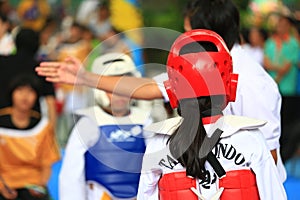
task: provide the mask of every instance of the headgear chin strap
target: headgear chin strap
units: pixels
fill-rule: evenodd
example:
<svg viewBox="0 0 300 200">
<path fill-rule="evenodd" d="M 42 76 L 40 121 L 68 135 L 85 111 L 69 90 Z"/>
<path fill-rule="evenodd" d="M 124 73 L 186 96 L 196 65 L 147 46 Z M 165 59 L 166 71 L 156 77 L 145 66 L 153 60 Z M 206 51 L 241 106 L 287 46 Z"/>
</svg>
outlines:
<svg viewBox="0 0 300 200">
<path fill-rule="evenodd" d="M 233 74 L 232 61 L 230 54 L 223 39 L 216 33 L 210 30 L 196 29 L 184 33 L 177 38 L 173 44 L 170 51 L 167 62 L 167 71 L 169 80 L 165 81 L 164 83 L 172 108 L 178 108 L 178 101 L 182 99 L 218 95 L 222 95 L 226 96 L 224 104 L 224 109 L 228 102 L 235 101 L 238 75 L 237 74 Z M 208 44 L 208 43 L 216 47 L 217 51 L 208 51 L 200 45 L 205 43 Z M 188 48 L 192 44 L 198 46 L 198 51 Z M 182 49 L 189 50 L 183 53 Z"/>
</svg>

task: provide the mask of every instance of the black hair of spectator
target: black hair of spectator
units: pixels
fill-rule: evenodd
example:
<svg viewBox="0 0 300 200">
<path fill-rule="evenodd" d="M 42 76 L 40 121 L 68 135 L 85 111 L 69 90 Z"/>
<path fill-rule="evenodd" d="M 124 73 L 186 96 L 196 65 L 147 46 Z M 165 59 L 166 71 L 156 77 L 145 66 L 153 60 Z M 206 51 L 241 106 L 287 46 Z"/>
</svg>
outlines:
<svg viewBox="0 0 300 200">
<path fill-rule="evenodd" d="M 47 17 L 47 18 L 44 25 L 40 31 L 40 33 L 47 29 L 49 26 L 56 26 L 57 22 L 55 18 L 52 16 L 51 16 Z"/>
<path fill-rule="evenodd" d="M 21 28 L 18 32 L 16 36 L 15 42 L 17 51 L 17 53 L 21 51 L 21 52 L 25 52 L 30 53 L 34 55 L 37 51 L 39 47 L 39 34 L 33 30 L 28 28 Z"/>
<path fill-rule="evenodd" d="M 300 20 L 296 20 L 296 22 L 295 26 L 298 33 L 299 35 L 300 33 Z"/>
<path fill-rule="evenodd" d="M 122 32 L 123 31 L 121 31 L 115 27 L 113 26 L 112 25 L 111 30 L 116 34 L 118 34 Z"/>
<path fill-rule="evenodd" d="M 297 21 L 295 17 L 290 13 L 277 12 L 273 13 L 273 14 L 277 15 L 276 14 L 280 17 L 287 19 L 290 23 L 291 25 L 296 26 Z"/>
<path fill-rule="evenodd" d="M 38 78 L 31 74 L 19 74 L 21 75 L 16 75 L 11 81 L 9 85 L 9 93 L 10 105 L 12 105 L 12 95 L 13 93 L 18 87 L 27 86 L 31 88 L 36 92 L 37 96 L 38 97 L 39 97 L 41 93 L 40 88 L 40 82 Z"/>
<path fill-rule="evenodd" d="M 250 43 L 249 39 L 249 35 L 250 31 L 249 28 L 242 28 L 240 32 L 241 32 L 241 36 L 245 43 L 249 44 Z"/>
<path fill-rule="evenodd" d="M 104 0 L 100 2 L 99 1 L 98 7 L 99 9 L 103 8 L 109 10 L 109 1 L 105 0 Z"/>
<path fill-rule="evenodd" d="M 5 23 L 8 23 L 9 21 L 7 17 L 7 16 L 0 12 L 0 20 Z"/>
<path fill-rule="evenodd" d="M 84 31 L 86 29 L 84 25 L 76 21 L 75 20 L 72 24 L 72 28 L 73 27 L 80 29 L 82 31 Z"/>
<path fill-rule="evenodd" d="M 259 28 L 259 30 L 258 28 L 259 32 L 263 38 L 264 42 L 265 41 L 268 39 L 269 35 L 269 34 L 267 30 L 263 28 Z"/>
</svg>

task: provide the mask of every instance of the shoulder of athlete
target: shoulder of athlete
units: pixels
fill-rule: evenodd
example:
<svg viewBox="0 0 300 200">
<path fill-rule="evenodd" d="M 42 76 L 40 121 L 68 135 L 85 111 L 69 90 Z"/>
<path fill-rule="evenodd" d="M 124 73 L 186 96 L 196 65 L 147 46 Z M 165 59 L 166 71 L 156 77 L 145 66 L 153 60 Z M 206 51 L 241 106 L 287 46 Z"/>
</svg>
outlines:
<svg viewBox="0 0 300 200">
<path fill-rule="evenodd" d="M 210 130 L 215 130 L 218 128 L 224 131 L 223 132 L 221 136 L 222 137 L 226 137 L 231 135 L 239 131 L 240 130 L 246 130 L 257 129 L 263 126 L 267 123 L 266 121 L 247 117 L 230 115 L 228 115 L 220 118 L 216 123 L 212 124 Z M 169 135 L 173 134 L 176 129 L 181 125 L 184 119 L 183 118 L 179 116 L 179 117 L 170 118 L 166 120 L 160 122 L 154 123 L 144 128 L 146 131 L 155 133 L 156 134 L 160 134 Z"/>
</svg>

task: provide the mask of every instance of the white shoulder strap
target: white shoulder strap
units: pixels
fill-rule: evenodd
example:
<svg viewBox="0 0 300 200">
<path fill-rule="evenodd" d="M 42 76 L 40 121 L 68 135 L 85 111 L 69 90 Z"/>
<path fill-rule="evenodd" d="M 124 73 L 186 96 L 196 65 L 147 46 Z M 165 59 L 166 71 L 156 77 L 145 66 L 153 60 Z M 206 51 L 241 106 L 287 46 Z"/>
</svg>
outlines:
<svg viewBox="0 0 300 200">
<path fill-rule="evenodd" d="M 181 124 L 183 120 L 183 118 L 181 117 L 174 117 L 176 118 L 171 118 L 163 121 L 151 124 L 148 126 L 144 128 L 144 130 L 150 132 L 158 134 L 171 135 Z"/>
<path fill-rule="evenodd" d="M 215 127 L 216 126 L 222 130 L 227 130 L 220 136 L 222 137 L 226 137 L 231 135 L 235 133 L 240 130 L 248 130 L 255 129 L 259 128 L 263 126 L 267 123 L 267 121 L 256 119 L 247 117 L 239 116 L 230 115 L 222 117 L 215 123 Z"/>
</svg>

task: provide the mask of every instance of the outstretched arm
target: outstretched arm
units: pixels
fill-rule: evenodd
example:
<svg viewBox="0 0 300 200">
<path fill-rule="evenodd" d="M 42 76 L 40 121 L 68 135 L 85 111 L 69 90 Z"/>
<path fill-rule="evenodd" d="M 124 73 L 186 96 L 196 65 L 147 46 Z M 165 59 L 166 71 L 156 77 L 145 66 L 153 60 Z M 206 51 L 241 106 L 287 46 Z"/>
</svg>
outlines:
<svg viewBox="0 0 300 200">
<path fill-rule="evenodd" d="M 126 96 L 130 96 L 131 98 L 148 100 L 160 98 L 163 98 L 162 93 L 161 93 L 157 84 L 154 80 L 147 78 L 141 78 L 125 76 L 103 76 L 99 75 L 86 71 L 79 60 L 73 57 L 69 57 L 63 62 L 42 62 L 36 69 L 37 73 L 41 76 L 45 76 L 47 81 L 56 83 L 77 84 L 97 88 L 102 90 L 120 95 Z"/>
</svg>

